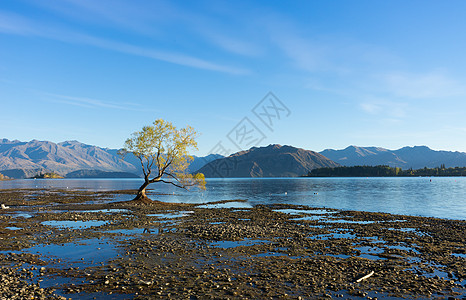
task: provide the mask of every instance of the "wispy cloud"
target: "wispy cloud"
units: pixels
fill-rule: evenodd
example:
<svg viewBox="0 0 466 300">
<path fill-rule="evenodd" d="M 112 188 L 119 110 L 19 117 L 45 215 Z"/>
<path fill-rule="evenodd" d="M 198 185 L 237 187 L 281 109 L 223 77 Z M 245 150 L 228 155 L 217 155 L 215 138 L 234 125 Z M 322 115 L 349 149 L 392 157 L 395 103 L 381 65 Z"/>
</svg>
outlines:
<svg viewBox="0 0 466 300">
<path fill-rule="evenodd" d="M 325 45 L 299 36 L 292 31 L 286 31 L 278 30 L 278 31 L 271 33 L 272 39 L 275 44 L 285 55 L 292 63 L 294 67 L 307 71 L 314 72 L 319 71 L 323 71 L 334 68 L 329 65 L 330 62 L 327 56 L 329 48 Z"/>
<path fill-rule="evenodd" d="M 209 30 L 206 30 L 201 33 L 207 37 L 210 42 L 223 49 L 229 52 L 236 54 L 247 56 L 256 56 L 260 54 L 261 50 L 257 46 L 252 43 L 244 41 L 240 39 L 221 33 L 217 32 L 213 32 Z"/>
<path fill-rule="evenodd" d="M 384 126 L 400 125 L 404 123 L 408 114 L 409 107 L 408 103 L 391 101 L 383 99 L 379 99 L 372 97 L 367 100 L 363 102 L 359 103 L 360 109 L 369 115 L 373 117 L 375 122 Z"/>
<path fill-rule="evenodd" d="M 382 115 L 389 116 L 395 118 L 402 118 L 407 115 L 408 103 L 397 102 L 379 99 L 372 99 L 367 101 L 360 103 L 360 108 L 367 113 L 374 115 Z"/>
<path fill-rule="evenodd" d="M 133 103 L 118 103 L 96 99 L 85 97 L 79 97 L 71 96 L 49 93 L 40 93 L 46 96 L 48 101 L 76 106 L 93 109 L 98 108 L 112 109 L 132 111 L 148 111 L 148 109 L 137 104 Z"/>
<path fill-rule="evenodd" d="M 98 21 L 116 24 L 126 28 L 133 28 L 141 31 L 148 27 L 144 24 L 148 19 L 156 17 L 155 16 L 151 9 L 143 9 L 147 6 L 137 6 L 130 2 L 114 0 L 110 1 L 66 0 L 56 2 L 44 2 L 39 5 L 45 5 L 64 14 L 80 19 L 84 17 L 88 20 L 91 19 Z"/>
<path fill-rule="evenodd" d="M 33 21 L 17 15 L 0 11 L 0 32 L 19 35 L 30 36 L 35 36 L 72 43 L 88 45 L 137 56 L 141 56 L 157 60 L 190 67 L 239 75 L 250 73 L 247 69 L 220 64 L 207 60 L 188 55 L 172 52 L 158 50 L 110 40 L 63 29 L 56 29 L 60 26 L 52 26 Z"/>
<path fill-rule="evenodd" d="M 283 16 L 276 15 L 267 19 L 268 25 L 266 29 L 271 42 L 271 45 L 281 51 L 285 58 L 287 58 L 294 68 L 309 72 L 323 74 L 331 74 L 335 76 L 350 77 L 359 76 L 372 70 L 400 64 L 398 58 L 385 48 L 375 44 L 369 43 L 347 36 L 341 36 L 323 32 L 320 32 L 299 26 L 293 21 Z"/>
<path fill-rule="evenodd" d="M 149 1 L 144 3 L 144 5 L 137 5 L 134 3 L 123 0 L 101 0 L 97 1 L 89 0 L 64 0 L 60 1 L 43 1 L 33 2 L 34 5 L 52 12 L 58 16 L 70 22 L 77 22 L 81 24 L 91 25 L 97 25 L 107 28 L 117 28 L 121 31 L 130 32 L 151 36 L 155 34 L 161 34 L 163 31 L 158 24 L 162 21 L 172 18 L 175 12 L 169 3 L 162 1 Z"/>
<path fill-rule="evenodd" d="M 136 55 L 180 65 L 213 71 L 241 75 L 251 73 L 247 69 L 228 66 L 219 64 L 195 57 L 177 53 L 162 51 L 152 49 L 118 42 L 111 41 L 90 36 L 82 36 L 77 41 L 77 42 L 128 54 Z"/>
<path fill-rule="evenodd" d="M 201 16 L 173 2 L 160 0 L 147 2 L 140 6 L 126 1 L 114 0 L 102 0 L 98 1 L 88 0 L 63 0 L 61 1 L 39 1 L 36 5 L 54 12 L 68 20 L 72 19 L 77 22 L 87 24 L 93 24 L 122 31 L 135 33 L 153 37 L 155 36 L 161 37 L 165 35 L 167 27 L 176 28 L 180 25 L 193 36 L 198 36 L 209 44 L 231 53 L 248 56 L 256 56 L 261 50 L 250 40 L 246 40 L 238 37 L 238 31 L 245 33 L 245 30 L 224 30 L 228 26 L 214 18 L 210 18 L 205 15 Z M 231 22 L 231 16 L 226 16 Z M 229 10 L 226 14 L 233 14 Z M 234 18 L 238 17 L 235 11 Z M 207 8 L 211 8 L 210 4 Z"/>
<path fill-rule="evenodd" d="M 394 72 L 382 75 L 381 80 L 385 85 L 388 91 L 399 97 L 418 98 L 441 98 L 455 96 L 466 95 L 466 87 L 458 81 L 449 77 L 448 75 L 438 71 L 431 71 L 433 72 L 422 73 Z"/>
<path fill-rule="evenodd" d="M 31 23 L 28 19 L 16 14 L 9 13 L 0 11 L 0 32 L 9 34 L 26 35 L 38 35 L 38 31 Z"/>
</svg>

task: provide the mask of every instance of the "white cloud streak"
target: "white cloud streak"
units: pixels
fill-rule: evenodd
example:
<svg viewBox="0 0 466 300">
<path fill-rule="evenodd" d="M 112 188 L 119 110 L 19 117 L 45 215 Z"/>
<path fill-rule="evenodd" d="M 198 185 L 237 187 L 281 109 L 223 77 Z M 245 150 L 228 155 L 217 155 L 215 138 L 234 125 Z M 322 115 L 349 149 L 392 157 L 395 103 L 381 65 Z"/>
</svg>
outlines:
<svg viewBox="0 0 466 300">
<path fill-rule="evenodd" d="M 208 38 L 209 42 L 229 52 L 236 54 L 247 56 L 256 56 L 260 54 L 261 50 L 257 47 L 251 43 L 245 42 L 239 39 L 234 38 L 234 37 L 223 34 L 207 31 L 209 30 L 205 30 L 201 33 Z"/>
<path fill-rule="evenodd" d="M 274 19 L 281 21 L 272 22 L 268 29 L 272 44 L 279 49 L 295 69 L 307 72 L 309 77 L 314 78 L 308 80 L 306 87 L 316 90 L 330 92 L 338 95 L 365 98 L 375 95 L 381 98 L 401 99 L 405 102 L 411 100 L 426 99 L 446 99 L 451 97 L 466 96 L 466 86 L 459 80 L 440 70 L 429 70 L 422 72 L 408 67 L 404 59 L 389 50 L 377 45 L 366 43 L 346 37 L 327 36 L 313 32 L 307 32 L 302 28 L 297 27 L 293 22 L 276 16 Z M 361 109 L 371 114 L 382 111 L 387 111 L 396 117 L 402 114 L 406 107 L 401 107 L 394 102 L 367 101 L 360 104 Z"/>
<path fill-rule="evenodd" d="M 427 73 L 418 73 L 396 72 L 385 74 L 381 76 L 382 83 L 384 83 L 388 91 L 399 97 L 416 98 L 442 98 L 455 96 L 466 95 L 466 87 L 459 82 L 451 78 L 447 75 L 438 71 L 435 71 Z"/>
<path fill-rule="evenodd" d="M 107 101 L 85 97 L 79 97 L 71 96 L 49 93 L 41 93 L 46 96 L 48 101 L 82 107 L 94 109 L 99 108 L 112 109 L 132 111 L 148 111 L 148 109 L 140 107 L 140 105 L 132 103 L 126 103 L 126 105 L 123 105 Z"/>
<path fill-rule="evenodd" d="M 201 69 L 238 75 L 249 74 L 248 70 L 241 68 L 233 67 L 215 63 L 210 61 L 191 56 L 178 53 L 164 51 L 113 41 L 88 35 L 60 29 L 55 29 L 60 26 L 49 26 L 36 22 L 30 20 L 18 15 L 6 13 L 0 11 L 0 32 L 11 34 L 26 36 L 35 36 L 69 43 L 82 44 L 106 49 L 127 54 L 145 57 L 174 64 Z"/>
<path fill-rule="evenodd" d="M 295 67 L 306 71 L 313 72 L 326 70 L 334 68 L 329 65 L 329 61 L 327 57 L 328 52 L 328 47 L 326 46 L 295 35 L 293 32 L 277 32 L 272 34 L 272 38 L 276 46 L 278 46 L 291 61 Z"/>
<path fill-rule="evenodd" d="M 42 3 L 49 7 L 62 13 L 77 19 L 89 19 L 88 15 L 92 16 L 91 21 L 99 21 L 103 20 L 125 30 L 130 29 L 138 33 L 147 34 L 156 32 L 160 34 L 160 25 L 170 21 L 177 23 L 186 24 L 186 28 L 195 34 L 203 37 L 210 43 L 231 53 L 248 56 L 256 56 L 260 51 L 251 41 L 247 41 L 237 38 L 221 29 L 224 25 L 214 21 L 203 18 L 174 6 L 172 2 L 156 1 L 150 1 L 144 4 L 144 10 L 140 6 L 130 5 L 125 1 L 111 1 L 67 0 L 62 2 Z"/>
<path fill-rule="evenodd" d="M 407 114 L 408 104 L 406 103 L 397 102 L 377 99 L 373 99 L 360 103 L 360 108 L 367 113 L 373 115 L 381 115 L 388 116 L 392 118 L 396 118 L 396 119 L 405 117 Z"/>
</svg>

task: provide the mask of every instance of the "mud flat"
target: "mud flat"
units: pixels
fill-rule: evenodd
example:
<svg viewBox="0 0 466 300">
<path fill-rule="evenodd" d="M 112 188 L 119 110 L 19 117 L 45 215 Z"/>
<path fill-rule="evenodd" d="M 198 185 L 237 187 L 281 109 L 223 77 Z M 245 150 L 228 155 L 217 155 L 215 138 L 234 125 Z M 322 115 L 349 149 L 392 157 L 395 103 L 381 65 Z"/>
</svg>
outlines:
<svg viewBox="0 0 466 300">
<path fill-rule="evenodd" d="M 429 298 L 464 299 L 466 295 L 466 221 L 326 209 L 292 205 L 259 205 L 252 207 L 243 200 L 222 201 L 212 204 L 199 205 L 155 203 L 149 207 L 115 201 L 130 198 L 133 191 L 103 192 L 99 193 L 76 190 L 24 190 L 0 190 L 0 201 L 10 208 L 0 210 L 0 298 L 74 299 L 288 299 L 343 298 L 361 299 L 414 298 L 424 299 Z"/>
</svg>

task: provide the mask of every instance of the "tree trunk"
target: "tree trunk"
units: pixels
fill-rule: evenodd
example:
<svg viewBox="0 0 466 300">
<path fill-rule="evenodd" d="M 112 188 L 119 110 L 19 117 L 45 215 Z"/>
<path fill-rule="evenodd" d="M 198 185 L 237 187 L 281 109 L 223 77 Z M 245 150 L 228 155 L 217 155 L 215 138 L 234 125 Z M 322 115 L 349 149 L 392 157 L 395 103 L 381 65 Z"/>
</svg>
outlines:
<svg viewBox="0 0 466 300">
<path fill-rule="evenodd" d="M 147 197 L 146 193 L 146 189 L 149 184 L 150 184 L 148 180 L 146 179 L 145 181 L 138 190 L 136 197 L 132 200 L 144 204 L 148 204 L 152 203 L 152 200 Z"/>
</svg>

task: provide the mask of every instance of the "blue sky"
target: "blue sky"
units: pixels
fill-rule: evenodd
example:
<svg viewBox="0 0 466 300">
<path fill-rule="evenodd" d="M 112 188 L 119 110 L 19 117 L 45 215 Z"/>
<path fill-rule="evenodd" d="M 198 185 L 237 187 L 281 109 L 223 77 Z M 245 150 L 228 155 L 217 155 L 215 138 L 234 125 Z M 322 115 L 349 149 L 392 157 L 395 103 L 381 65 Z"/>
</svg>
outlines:
<svg viewBox="0 0 466 300">
<path fill-rule="evenodd" d="M 349 145 L 374 146 L 396 149 L 404 146 L 425 145 L 438 150 L 466 151 L 466 58 L 466 1 L 148 1 L 82 0 L 40 1 L 4 0 L 0 3 L 0 137 L 26 141 L 34 139 L 55 141 L 75 140 L 103 147 L 120 148 L 131 133 L 161 117 L 180 127 L 189 124 L 200 132 L 198 156 L 214 151 L 219 143 L 230 153 L 251 145 L 286 144 L 317 151 L 327 148 L 341 149 Z M 270 92 L 277 97 L 271 100 L 265 96 Z M 254 136 L 238 135 L 238 130 Z"/>
</svg>

